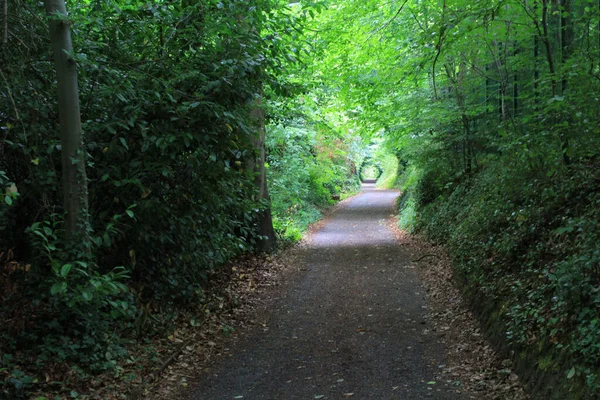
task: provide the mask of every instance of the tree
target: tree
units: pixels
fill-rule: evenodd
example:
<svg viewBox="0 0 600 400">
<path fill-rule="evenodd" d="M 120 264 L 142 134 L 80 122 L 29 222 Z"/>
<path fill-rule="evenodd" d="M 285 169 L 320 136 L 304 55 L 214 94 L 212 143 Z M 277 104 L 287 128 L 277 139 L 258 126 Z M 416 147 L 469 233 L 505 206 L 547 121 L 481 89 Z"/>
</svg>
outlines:
<svg viewBox="0 0 600 400">
<path fill-rule="evenodd" d="M 271 211 L 271 202 L 268 190 L 265 163 L 266 159 L 265 142 L 266 131 L 265 126 L 265 118 L 264 111 L 261 107 L 261 95 L 254 103 L 250 112 L 250 116 L 253 120 L 256 131 L 256 133 L 251 139 L 254 149 L 255 154 L 249 165 L 249 170 L 254 176 L 254 182 L 258 189 L 259 199 L 265 203 L 264 207 L 259 213 L 257 222 L 258 226 L 258 232 L 260 236 L 257 247 L 259 251 L 270 251 L 275 248 L 276 240 Z"/>
<path fill-rule="evenodd" d="M 77 64 L 74 58 L 70 29 L 70 24 L 64 0 L 45 0 L 45 8 L 50 17 L 50 35 L 53 49 L 58 85 L 58 100 L 62 162 L 62 181 L 65 216 L 65 239 L 69 245 L 76 245 L 86 242 L 89 223 L 88 214 L 88 198 L 85 151 L 84 147 L 80 114 Z"/>
</svg>

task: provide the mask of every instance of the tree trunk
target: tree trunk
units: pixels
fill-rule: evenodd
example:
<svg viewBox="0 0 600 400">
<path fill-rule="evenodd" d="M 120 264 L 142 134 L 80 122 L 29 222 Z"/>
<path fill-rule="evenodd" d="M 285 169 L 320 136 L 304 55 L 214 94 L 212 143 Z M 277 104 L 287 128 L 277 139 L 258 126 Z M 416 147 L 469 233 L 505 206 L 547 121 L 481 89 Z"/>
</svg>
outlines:
<svg viewBox="0 0 600 400">
<path fill-rule="evenodd" d="M 64 0 L 45 0 L 45 7 L 50 17 L 50 34 L 56 67 L 58 86 L 58 98 L 60 129 L 60 137 L 62 149 L 62 181 L 64 199 L 65 217 L 65 238 L 68 245 L 84 246 L 88 243 L 87 239 L 89 226 L 87 180 L 85 165 L 85 151 L 83 144 L 78 91 L 77 70 L 77 65 L 72 55 L 73 51 L 70 30 L 70 23 L 67 19 L 67 12 Z"/>
<path fill-rule="evenodd" d="M 562 70 L 561 89 L 561 93 L 563 96 L 566 94 L 568 82 L 567 77 L 567 73 L 565 65 L 569 58 L 570 57 L 573 44 L 573 30 L 570 12 L 571 12 L 569 0 L 561 0 L 560 4 L 562 8 L 560 11 L 560 37 L 561 59 L 563 66 Z M 571 164 L 571 160 L 568 154 L 570 145 L 567 132 L 563 132 L 561 138 L 561 145 L 563 153 L 563 162 L 567 165 Z"/>
<path fill-rule="evenodd" d="M 519 103 L 518 99 L 519 95 L 519 82 L 518 69 L 519 68 L 515 67 L 513 77 L 513 117 L 516 118 L 519 113 Z M 513 57 L 516 59 L 519 53 L 518 43 L 515 41 L 513 45 Z"/>
<path fill-rule="evenodd" d="M 472 158 L 473 152 L 471 147 L 470 138 L 471 133 L 470 124 L 470 120 L 464 111 L 461 116 L 465 133 L 463 144 L 464 165 L 464 169 L 466 174 L 470 174 L 472 171 Z"/>
<path fill-rule="evenodd" d="M 249 115 L 254 121 L 257 133 L 252 138 L 252 143 L 255 153 L 255 158 L 251 161 L 250 170 L 254 177 L 255 183 L 259 191 L 259 199 L 265 202 L 266 206 L 258 217 L 258 222 L 259 234 L 262 238 L 258 241 L 257 250 L 264 252 L 275 250 L 276 240 L 275 232 L 273 226 L 272 215 L 270 205 L 270 198 L 267 185 L 265 162 L 266 161 L 265 140 L 266 131 L 264 111 L 261 106 L 262 92 L 259 97 L 255 100 Z"/>
<path fill-rule="evenodd" d="M 6 45 L 8 41 L 8 0 L 3 0 L 2 11 L 3 18 L 2 33 L 2 42 L 5 46 Z"/>
<path fill-rule="evenodd" d="M 561 0 L 560 4 L 562 7 L 560 19 L 561 56 L 563 65 L 568 61 L 572 53 L 574 34 L 572 22 L 570 2 L 567 0 Z M 562 72 L 561 90 L 564 95 L 567 88 L 567 77 L 566 70 Z"/>
<path fill-rule="evenodd" d="M 554 62 L 550 42 L 548 28 L 548 0 L 542 0 L 542 33 L 543 35 L 541 39 L 544 44 L 546 51 L 546 57 L 551 78 L 552 97 L 556 96 L 556 76 Z"/>
<path fill-rule="evenodd" d="M 539 100 L 540 96 L 539 91 L 539 82 L 540 74 L 538 65 L 539 49 L 539 44 L 540 42 L 538 34 L 534 34 L 534 41 L 533 58 L 534 78 L 533 82 L 534 110 L 536 113 L 539 109 Z"/>
</svg>

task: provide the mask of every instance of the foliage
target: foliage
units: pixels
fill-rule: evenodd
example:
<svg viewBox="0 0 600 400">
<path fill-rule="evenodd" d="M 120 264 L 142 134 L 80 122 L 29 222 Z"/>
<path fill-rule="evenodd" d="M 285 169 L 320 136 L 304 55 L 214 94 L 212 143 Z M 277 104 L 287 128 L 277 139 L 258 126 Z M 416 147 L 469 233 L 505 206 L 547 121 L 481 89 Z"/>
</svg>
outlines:
<svg viewBox="0 0 600 400">
<path fill-rule="evenodd" d="M 495 337 L 501 336 L 514 352 L 525 376 L 533 376 L 554 391 L 548 397 L 592 398 L 600 388 L 598 380 L 598 320 L 597 293 L 599 288 L 596 250 L 598 155 L 598 72 L 600 56 L 600 11 L 597 2 L 496 0 L 483 2 L 461 1 L 412 2 L 340 1 L 322 17 L 323 36 L 330 46 L 319 73 L 335 93 L 338 107 L 352 111 L 353 123 L 365 138 L 383 137 L 382 147 L 399 159 L 401 174 L 398 184 L 402 187 L 400 225 L 424 231 L 433 241 L 449 243 L 462 282 Z"/>
<path fill-rule="evenodd" d="M 184 307 L 190 307 L 203 299 L 207 276 L 232 257 L 251 250 L 257 240 L 257 217 L 267 205 L 258 201 L 258 191 L 249 165 L 255 157 L 252 142 L 260 126 L 250 113 L 263 96 L 283 96 L 290 91 L 282 72 L 297 62 L 301 46 L 292 47 L 292 38 L 299 39 L 300 26 L 321 6 L 312 2 L 299 11 L 278 0 L 177 2 L 141 2 L 135 1 L 69 2 L 70 24 L 76 48 L 72 58 L 78 64 L 81 108 L 87 164 L 90 214 L 89 240 L 82 240 L 78 251 L 65 247 L 64 238 L 60 153 L 61 149 L 57 135 L 56 82 L 47 39 L 47 17 L 39 3 L 9 1 L 8 42 L 0 44 L 0 186 L 5 192 L 0 209 L 0 275 L 9 276 L 0 301 L 0 319 L 11 323 L 1 325 L 0 393 L 17 396 L 45 370 L 52 381 L 72 379 L 64 365 L 81 374 L 118 370 L 128 339 L 158 333 L 169 325 L 156 322 Z M 333 175 L 346 171 L 331 164 L 327 178 L 312 170 L 312 184 L 337 191 L 340 179 Z"/>
<path fill-rule="evenodd" d="M 268 172 L 275 228 L 282 238 L 293 241 L 299 240 L 308 226 L 320 218 L 322 209 L 332 204 L 344 194 L 355 192 L 358 188 L 358 177 L 353 159 L 356 157 L 349 148 L 338 139 L 331 140 L 318 126 L 307 124 L 301 121 L 291 121 L 289 125 L 273 125 L 268 128 L 267 143 L 269 168 Z"/>
<path fill-rule="evenodd" d="M 598 383 L 598 372 L 596 368 L 600 359 L 600 351 L 596 345 L 599 339 L 597 305 L 599 301 L 597 276 L 598 256 L 596 230 L 600 221 L 596 205 L 598 201 L 598 185 L 590 171 L 571 171 L 560 176 L 524 180 L 517 172 L 525 171 L 526 166 L 510 166 L 502 163 L 483 171 L 468 182 L 446 192 L 448 197 L 441 196 L 425 207 L 420 204 L 419 224 L 431 239 L 448 243 L 455 257 L 457 269 L 472 295 L 493 305 L 500 313 L 508 342 L 522 351 L 534 353 L 541 358 L 541 354 L 551 353 L 550 359 L 543 368 L 549 373 L 566 373 L 574 367 L 575 376 L 584 381 L 589 388 L 583 392 L 591 393 Z M 582 192 L 580 186 L 583 181 L 588 189 Z"/>
<path fill-rule="evenodd" d="M 418 203 L 414 194 L 416 184 L 421 181 L 420 171 L 413 165 L 402 172 L 398 179 L 398 186 L 401 192 L 398 201 L 397 207 L 399 211 L 399 217 L 398 224 L 399 228 L 413 234 L 416 227 L 418 214 L 417 211 Z"/>
<path fill-rule="evenodd" d="M 398 177 L 399 167 L 399 162 L 396 156 L 392 154 L 387 154 L 382 157 L 381 165 L 382 173 L 377 182 L 377 186 L 383 188 L 392 188 L 396 186 L 396 181 Z"/>
<path fill-rule="evenodd" d="M 124 338 L 158 333 L 159 325 L 153 318 L 203 300 L 206 278 L 227 260 L 251 249 L 260 239 L 256 222 L 268 204 L 260 201 L 253 170 L 256 136 L 264 121 L 253 117 L 261 103 L 266 114 L 268 171 L 275 225 L 281 236 L 295 241 L 324 206 L 356 188 L 364 167 L 384 172 L 379 184 L 402 187 L 400 226 L 425 232 L 431 240 L 449 244 L 464 288 L 485 315 L 491 333 L 502 336 L 518 359 L 530 360 L 523 370 L 538 370 L 536 378 L 554 382 L 552 395 L 591 398 L 600 388 L 598 230 L 600 43 L 600 10 L 597 1 L 394 1 L 357 0 L 285 2 L 279 0 L 176 2 L 70 2 L 70 24 L 76 47 L 72 60 L 78 64 L 87 163 L 90 216 L 89 237 L 73 250 L 64 243 L 60 148 L 57 136 L 56 85 L 47 38 L 47 18 L 38 4 L 8 0 L 7 41 L 0 46 L 0 187 L 5 191 L 0 206 L 0 273 L 5 278 L 0 307 L 1 330 L 0 343 L 6 350 L 0 365 L 0 378 L 16 397 L 37 378 L 34 374 L 51 364 L 68 365 L 84 374 L 118 369 L 118 358 L 125 356 Z M 36 366 L 22 367 L 23 360 L 35 360 Z M 51 377 L 67 380 L 68 373 Z"/>
</svg>

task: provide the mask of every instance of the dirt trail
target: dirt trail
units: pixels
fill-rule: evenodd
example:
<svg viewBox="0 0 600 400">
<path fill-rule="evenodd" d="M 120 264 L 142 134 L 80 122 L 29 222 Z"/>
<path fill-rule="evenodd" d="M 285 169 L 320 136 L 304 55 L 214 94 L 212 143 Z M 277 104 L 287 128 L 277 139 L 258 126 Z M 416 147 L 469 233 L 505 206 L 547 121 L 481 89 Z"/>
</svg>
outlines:
<svg viewBox="0 0 600 400">
<path fill-rule="evenodd" d="M 266 314 L 264 326 L 251 332 L 236 345 L 230 356 L 217 363 L 197 384 L 191 399 L 206 400 L 246 399 L 256 400 L 331 399 L 462 399 L 466 397 L 457 393 L 454 387 L 446 385 L 440 377 L 444 362 L 444 347 L 431 335 L 427 335 L 427 306 L 423 289 L 407 254 L 388 227 L 398 193 L 394 191 L 376 190 L 372 184 L 365 184 L 362 193 L 343 204 L 310 238 L 308 245 L 301 249 L 298 257 L 299 269 Z"/>
</svg>

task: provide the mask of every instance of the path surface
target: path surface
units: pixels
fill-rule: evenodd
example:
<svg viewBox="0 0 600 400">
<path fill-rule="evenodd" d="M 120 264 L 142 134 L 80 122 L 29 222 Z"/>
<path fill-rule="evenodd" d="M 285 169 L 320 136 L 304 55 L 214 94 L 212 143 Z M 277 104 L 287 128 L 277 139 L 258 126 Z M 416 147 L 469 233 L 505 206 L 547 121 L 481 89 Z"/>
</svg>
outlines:
<svg viewBox="0 0 600 400">
<path fill-rule="evenodd" d="M 386 224 L 393 213 L 397 192 L 378 190 L 367 184 L 361 194 L 351 199 L 338 209 L 311 238 L 310 242 L 298 257 L 302 267 L 266 316 L 266 328 L 252 332 L 234 348 L 231 356 L 209 371 L 193 393 L 192 399 L 203 400 L 250 399 L 254 400 L 335 399 L 463 399 L 453 389 L 439 380 L 440 368 L 444 363 L 444 349 L 432 335 L 427 335 L 426 304 L 423 291 L 406 253 Z"/>
</svg>

